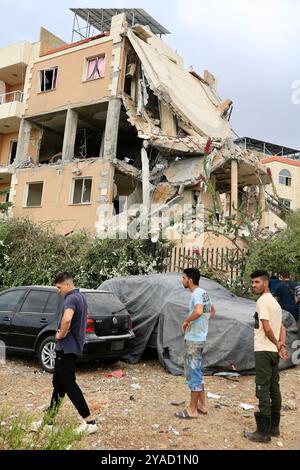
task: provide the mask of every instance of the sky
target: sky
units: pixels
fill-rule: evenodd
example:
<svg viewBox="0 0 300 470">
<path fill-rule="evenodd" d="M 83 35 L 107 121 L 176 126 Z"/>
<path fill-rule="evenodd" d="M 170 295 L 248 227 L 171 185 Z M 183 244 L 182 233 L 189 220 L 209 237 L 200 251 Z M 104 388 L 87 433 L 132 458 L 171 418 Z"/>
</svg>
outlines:
<svg viewBox="0 0 300 470">
<path fill-rule="evenodd" d="M 218 78 L 218 92 L 222 99 L 231 98 L 235 104 L 231 122 L 236 133 L 241 137 L 247 136 L 300 150 L 300 0 L 147 0 L 124 1 L 66 0 L 1 0 L 0 48 L 23 40 L 38 41 L 40 26 L 45 27 L 68 42 L 71 42 L 73 19 L 73 15 L 68 9 L 72 7 L 83 8 L 143 8 L 148 12 L 172 33 L 163 39 L 170 45 L 184 58 L 186 68 L 192 65 L 200 75 L 206 68 Z"/>
</svg>

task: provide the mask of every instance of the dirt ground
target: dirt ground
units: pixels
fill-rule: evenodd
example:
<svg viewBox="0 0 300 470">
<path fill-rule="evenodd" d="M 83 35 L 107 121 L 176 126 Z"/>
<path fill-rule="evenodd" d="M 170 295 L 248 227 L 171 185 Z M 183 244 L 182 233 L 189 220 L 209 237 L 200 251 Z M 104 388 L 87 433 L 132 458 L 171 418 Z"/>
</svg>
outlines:
<svg viewBox="0 0 300 470">
<path fill-rule="evenodd" d="M 236 382 L 214 377 L 206 377 L 206 391 L 222 397 L 218 399 L 209 399 L 209 414 L 192 421 L 180 421 L 173 416 L 182 406 L 174 406 L 171 402 L 182 402 L 189 399 L 184 377 L 173 377 L 163 370 L 154 354 L 147 355 L 139 365 L 130 365 L 122 363 L 110 368 L 101 368 L 95 364 L 80 364 L 78 368 L 78 383 L 82 388 L 92 411 L 96 415 L 99 426 L 99 433 L 85 438 L 83 442 L 76 444 L 78 448 L 90 450 L 203 450 L 207 449 L 230 450 L 244 449 L 253 450 L 265 449 L 286 450 L 300 450 L 300 367 L 281 373 L 281 385 L 283 397 L 282 434 L 281 438 L 273 438 L 270 445 L 258 445 L 247 441 L 243 436 L 243 429 L 253 430 L 254 426 L 253 411 L 245 411 L 240 407 L 241 403 L 256 405 L 256 399 L 254 395 L 254 377 L 243 377 Z M 42 372 L 34 360 L 22 360 L 15 358 L 8 358 L 6 365 L 0 366 L 0 404 L 13 410 L 14 414 L 26 410 L 38 419 L 41 415 L 42 411 L 48 404 L 51 393 L 51 376 Z M 76 420 L 77 415 L 67 397 L 60 413 Z M 104 376 L 111 371 L 123 369 L 126 376 L 122 379 L 109 379 Z"/>
</svg>

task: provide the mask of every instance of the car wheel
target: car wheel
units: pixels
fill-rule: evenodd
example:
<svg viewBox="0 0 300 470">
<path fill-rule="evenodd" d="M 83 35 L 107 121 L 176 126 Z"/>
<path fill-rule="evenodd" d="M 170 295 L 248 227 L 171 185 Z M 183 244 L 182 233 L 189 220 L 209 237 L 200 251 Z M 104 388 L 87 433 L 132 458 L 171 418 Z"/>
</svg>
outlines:
<svg viewBox="0 0 300 470">
<path fill-rule="evenodd" d="M 55 337 L 51 336 L 43 340 L 39 346 L 38 351 L 38 359 L 40 364 L 42 368 L 45 372 L 53 374 L 54 373 L 54 369 L 56 356 L 55 350 L 56 348 L 56 344 Z"/>
</svg>

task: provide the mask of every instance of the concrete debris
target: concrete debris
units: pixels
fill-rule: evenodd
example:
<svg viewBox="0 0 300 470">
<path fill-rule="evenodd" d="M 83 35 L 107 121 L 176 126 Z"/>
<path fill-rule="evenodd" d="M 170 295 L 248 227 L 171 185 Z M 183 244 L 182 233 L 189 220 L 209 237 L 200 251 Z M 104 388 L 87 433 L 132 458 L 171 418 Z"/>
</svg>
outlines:
<svg viewBox="0 0 300 470">
<path fill-rule="evenodd" d="M 127 33 L 127 37 L 144 67 L 148 80 L 159 99 L 173 108 L 174 112 L 180 116 L 183 121 L 189 123 L 193 129 L 203 136 L 209 136 L 224 138 L 232 136 L 231 126 L 228 121 L 220 116 L 216 110 L 221 103 L 216 94 L 209 85 L 196 80 L 188 71 L 184 70 L 182 66 L 172 60 L 160 51 L 160 43 L 157 42 L 155 46 L 141 39 L 133 31 L 129 29 Z"/>
<path fill-rule="evenodd" d="M 298 409 L 298 407 L 295 401 L 289 400 L 291 401 L 289 401 L 283 406 L 283 410 L 286 411 L 297 411 Z"/>
<path fill-rule="evenodd" d="M 169 183 L 179 185 L 184 184 L 185 186 L 198 184 L 200 176 L 203 171 L 203 159 L 197 158 L 191 158 L 178 161 L 171 164 L 167 170 L 165 170 L 164 175 L 167 179 Z"/>
<path fill-rule="evenodd" d="M 221 399 L 221 396 L 216 394 L 210 393 L 210 391 L 207 395 L 207 397 L 208 399 L 217 400 Z"/>
<path fill-rule="evenodd" d="M 138 384 L 132 384 L 131 387 L 132 388 L 135 390 L 140 390 L 141 388 L 142 387 Z"/>
<path fill-rule="evenodd" d="M 152 198 L 152 203 L 154 204 L 158 204 L 162 205 L 167 203 L 174 198 L 177 193 L 177 188 L 173 186 L 168 183 L 162 183 L 155 188 L 154 191 Z"/>
<path fill-rule="evenodd" d="M 113 163 L 114 167 L 120 172 L 129 176 L 137 180 L 142 181 L 142 171 L 139 170 L 135 167 L 125 162 L 114 158 Z"/>
<path fill-rule="evenodd" d="M 243 410 L 248 411 L 253 410 L 256 408 L 252 405 L 250 405 L 245 403 L 241 403 L 240 406 Z"/>
</svg>

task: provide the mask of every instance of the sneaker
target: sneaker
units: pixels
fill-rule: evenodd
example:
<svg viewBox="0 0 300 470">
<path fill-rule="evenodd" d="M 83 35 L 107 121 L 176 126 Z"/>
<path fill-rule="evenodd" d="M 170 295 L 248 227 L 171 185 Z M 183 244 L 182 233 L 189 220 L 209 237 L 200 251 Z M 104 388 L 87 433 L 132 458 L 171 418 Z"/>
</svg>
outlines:
<svg viewBox="0 0 300 470">
<path fill-rule="evenodd" d="M 98 432 L 98 427 L 96 423 L 96 421 L 94 421 L 90 423 L 85 422 L 80 425 L 76 430 L 76 433 L 79 434 L 83 434 L 90 435 L 94 434 Z"/>
<path fill-rule="evenodd" d="M 41 421 L 33 422 L 32 421 L 30 428 L 30 432 L 37 433 L 42 427 L 46 430 L 51 431 L 53 430 L 53 425 L 45 425 L 43 420 L 39 420 Z"/>
</svg>

